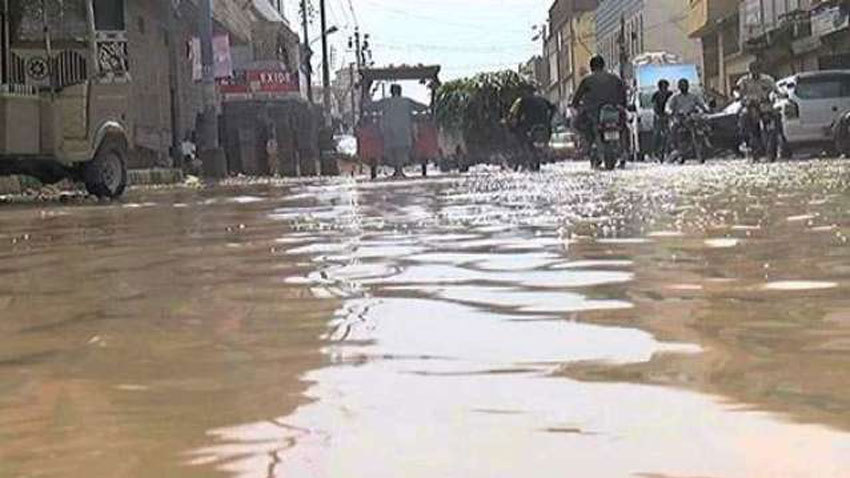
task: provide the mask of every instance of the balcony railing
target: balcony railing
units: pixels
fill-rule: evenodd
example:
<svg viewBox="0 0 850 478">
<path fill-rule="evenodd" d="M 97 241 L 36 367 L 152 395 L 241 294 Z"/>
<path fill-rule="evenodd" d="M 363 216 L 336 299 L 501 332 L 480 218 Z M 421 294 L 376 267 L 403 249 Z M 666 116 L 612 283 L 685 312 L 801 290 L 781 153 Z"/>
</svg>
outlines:
<svg viewBox="0 0 850 478">
<path fill-rule="evenodd" d="M 741 39 L 743 44 L 751 43 L 760 39 L 769 33 L 785 26 L 800 17 L 794 13 L 808 11 L 811 6 L 811 0 L 744 0 L 740 5 Z"/>
<path fill-rule="evenodd" d="M 62 88 L 83 82 L 88 78 L 88 62 L 85 55 L 81 52 L 76 50 L 61 50 L 48 59 L 43 52 L 22 50 L 24 51 L 13 51 L 10 56 L 10 83 L 18 85 L 24 85 L 37 88 Z"/>
</svg>

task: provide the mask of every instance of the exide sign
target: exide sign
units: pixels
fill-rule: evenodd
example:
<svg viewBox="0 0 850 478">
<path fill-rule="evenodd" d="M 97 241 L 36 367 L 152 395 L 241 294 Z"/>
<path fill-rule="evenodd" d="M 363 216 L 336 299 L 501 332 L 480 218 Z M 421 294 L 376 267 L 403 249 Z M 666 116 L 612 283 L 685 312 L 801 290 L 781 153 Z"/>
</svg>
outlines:
<svg viewBox="0 0 850 478">
<path fill-rule="evenodd" d="M 233 77 L 219 80 L 220 91 L 225 94 L 246 93 L 284 93 L 295 92 L 300 92 L 298 75 L 283 71 L 263 70 L 244 70 L 235 72 Z"/>
</svg>

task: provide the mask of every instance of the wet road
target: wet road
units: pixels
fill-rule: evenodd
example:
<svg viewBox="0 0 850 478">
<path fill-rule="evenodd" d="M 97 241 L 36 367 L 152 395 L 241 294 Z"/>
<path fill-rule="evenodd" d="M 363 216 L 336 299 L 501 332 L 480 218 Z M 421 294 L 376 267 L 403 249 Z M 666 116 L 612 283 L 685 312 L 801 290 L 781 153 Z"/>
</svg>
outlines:
<svg viewBox="0 0 850 478">
<path fill-rule="evenodd" d="M 735 164 L 682 167 L 644 167 L 608 174 L 588 172 L 583 165 L 560 165 L 537 175 L 489 173 L 398 182 L 360 183 L 350 179 L 224 186 L 214 190 L 136 190 L 120 205 L 3 206 L 0 221 L 0 477 L 548 477 L 653 478 L 850 477 L 850 162 L 812 162 L 762 166 Z"/>
</svg>

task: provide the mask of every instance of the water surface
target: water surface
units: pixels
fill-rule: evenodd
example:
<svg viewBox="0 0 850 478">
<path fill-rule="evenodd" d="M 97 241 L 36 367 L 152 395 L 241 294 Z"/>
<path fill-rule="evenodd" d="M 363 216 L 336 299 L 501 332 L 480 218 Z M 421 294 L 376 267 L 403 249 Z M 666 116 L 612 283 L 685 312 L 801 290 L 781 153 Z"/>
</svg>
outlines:
<svg viewBox="0 0 850 478">
<path fill-rule="evenodd" d="M 79 204 L 5 207 L 0 223 L 0 476 L 223 477 L 640 477 L 649 478 L 850 477 L 850 265 L 846 233 L 850 232 L 850 166 L 838 161 L 763 166 L 732 163 L 693 167 L 656 167 L 597 175 L 578 165 L 561 165 L 534 176 L 491 172 L 375 184 L 347 179 L 224 186 L 210 190 L 136 190 L 120 205 Z"/>
</svg>

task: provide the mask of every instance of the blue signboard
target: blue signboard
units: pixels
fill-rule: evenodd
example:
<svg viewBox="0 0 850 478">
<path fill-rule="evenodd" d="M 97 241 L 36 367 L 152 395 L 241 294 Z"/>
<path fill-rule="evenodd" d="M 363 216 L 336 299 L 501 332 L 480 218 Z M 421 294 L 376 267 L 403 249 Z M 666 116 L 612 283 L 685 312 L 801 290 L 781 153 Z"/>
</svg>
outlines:
<svg viewBox="0 0 850 478">
<path fill-rule="evenodd" d="M 696 65 L 692 64 L 678 64 L 674 65 L 646 65 L 638 67 L 636 73 L 637 85 L 640 90 L 655 89 L 660 80 L 665 79 L 670 82 L 671 88 L 675 90 L 677 82 L 681 79 L 687 79 L 695 89 L 700 88 L 701 84 Z"/>
</svg>

